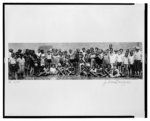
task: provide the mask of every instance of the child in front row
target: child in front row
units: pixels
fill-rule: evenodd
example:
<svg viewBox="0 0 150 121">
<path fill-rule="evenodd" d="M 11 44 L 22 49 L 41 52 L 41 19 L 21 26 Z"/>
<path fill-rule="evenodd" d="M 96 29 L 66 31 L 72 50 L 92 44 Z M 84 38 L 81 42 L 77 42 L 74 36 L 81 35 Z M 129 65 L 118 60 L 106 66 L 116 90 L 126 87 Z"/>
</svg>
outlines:
<svg viewBox="0 0 150 121">
<path fill-rule="evenodd" d="M 114 68 L 112 69 L 110 74 L 108 75 L 111 77 L 120 77 L 119 69 L 117 69 L 117 68 L 114 64 Z"/>
</svg>

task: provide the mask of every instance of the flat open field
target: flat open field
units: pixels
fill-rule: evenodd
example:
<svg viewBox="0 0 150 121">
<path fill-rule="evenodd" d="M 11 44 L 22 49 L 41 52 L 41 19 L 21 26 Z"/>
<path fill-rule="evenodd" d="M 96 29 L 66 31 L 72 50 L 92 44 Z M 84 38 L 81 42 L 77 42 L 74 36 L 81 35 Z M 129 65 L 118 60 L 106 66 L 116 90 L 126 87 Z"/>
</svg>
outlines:
<svg viewBox="0 0 150 121">
<path fill-rule="evenodd" d="M 26 77 L 22 80 L 106 80 L 104 79 L 109 80 L 114 80 L 115 79 L 119 80 L 122 79 L 120 80 L 132 79 L 130 80 L 135 79 L 142 79 L 138 77 L 119 77 L 115 78 L 105 77 L 88 77 L 77 75 L 79 76 L 72 75 L 74 76 L 62 76 L 54 75 L 50 75 L 48 76 L 42 76 L 38 77 L 34 76 L 30 77 Z"/>
</svg>

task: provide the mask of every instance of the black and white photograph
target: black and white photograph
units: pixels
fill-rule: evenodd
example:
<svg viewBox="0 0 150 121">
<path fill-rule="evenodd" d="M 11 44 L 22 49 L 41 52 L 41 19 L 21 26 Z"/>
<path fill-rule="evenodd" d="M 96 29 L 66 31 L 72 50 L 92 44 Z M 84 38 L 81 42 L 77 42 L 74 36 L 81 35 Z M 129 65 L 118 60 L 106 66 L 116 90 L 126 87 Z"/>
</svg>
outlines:
<svg viewBox="0 0 150 121">
<path fill-rule="evenodd" d="M 108 43 L 50 43 L 43 44 L 41 43 L 15 43 L 9 44 L 9 55 L 8 59 L 9 71 L 9 79 L 13 80 L 18 79 L 28 79 L 26 80 L 33 79 L 72 79 L 99 79 L 101 78 L 106 79 L 110 78 L 129 79 L 129 78 L 134 79 L 142 79 L 142 43 L 135 42 L 133 43 L 117 43 L 110 44 Z"/>
<path fill-rule="evenodd" d="M 145 94 L 147 79 L 145 75 L 147 74 L 146 67 L 146 56 L 145 48 L 147 41 L 145 32 L 145 22 L 147 5 L 143 3 L 107 3 L 103 4 L 97 3 L 47 3 L 43 4 L 37 3 L 24 3 L 3 3 L 4 44 L 5 46 L 4 51 L 4 77 L 4 111 L 4 117 L 36 117 L 47 117 L 51 118 L 58 117 L 73 117 L 71 118 L 84 117 L 96 118 L 105 117 L 127 117 L 131 118 L 135 117 L 142 118 L 147 117 Z"/>
</svg>

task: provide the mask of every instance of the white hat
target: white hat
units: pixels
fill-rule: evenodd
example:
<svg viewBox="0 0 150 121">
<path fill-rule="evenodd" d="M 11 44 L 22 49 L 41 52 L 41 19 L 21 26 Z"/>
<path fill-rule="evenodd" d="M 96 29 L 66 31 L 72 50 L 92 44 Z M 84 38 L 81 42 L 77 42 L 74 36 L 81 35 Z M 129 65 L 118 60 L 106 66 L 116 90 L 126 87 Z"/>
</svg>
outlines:
<svg viewBox="0 0 150 121">
<path fill-rule="evenodd" d="M 135 49 L 139 50 L 140 49 L 139 46 L 136 46 Z"/>
</svg>

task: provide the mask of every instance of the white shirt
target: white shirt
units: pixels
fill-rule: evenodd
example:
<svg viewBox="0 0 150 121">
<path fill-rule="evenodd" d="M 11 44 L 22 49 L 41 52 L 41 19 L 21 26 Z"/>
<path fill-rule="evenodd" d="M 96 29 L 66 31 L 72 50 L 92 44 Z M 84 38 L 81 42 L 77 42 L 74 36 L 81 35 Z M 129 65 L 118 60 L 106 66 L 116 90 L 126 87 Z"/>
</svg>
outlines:
<svg viewBox="0 0 150 121">
<path fill-rule="evenodd" d="M 98 70 L 94 69 L 89 70 L 92 72 L 96 72 Z"/>
<path fill-rule="evenodd" d="M 52 59 L 52 55 L 51 54 L 47 54 L 47 58 L 46 56 L 47 59 Z"/>
<path fill-rule="evenodd" d="M 124 56 L 124 60 L 123 58 L 124 61 L 124 64 L 129 64 L 129 58 Z"/>
<path fill-rule="evenodd" d="M 45 59 L 43 58 L 41 58 L 41 66 L 45 66 Z"/>
<path fill-rule="evenodd" d="M 109 56 L 110 62 L 111 64 L 116 62 L 116 58 L 117 58 L 116 54 L 110 54 Z"/>
<path fill-rule="evenodd" d="M 57 72 L 56 68 L 50 68 L 50 72 L 54 74 Z"/>
<path fill-rule="evenodd" d="M 133 64 L 134 62 L 134 56 L 129 56 L 129 64 Z"/>
<path fill-rule="evenodd" d="M 16 64 L 16 59 L 11 57 L 9 60 L 10 64 Z"/>
<path fill-rule="evenodd" d="M 139 52 L 135 52 L 134 55 L 134 59 L 137 60 L 142 60 L 142 55 L 141 51 L 137 51 Z"/>
<path fill-rule="evenodd" d="M 95 58 L 95 54 L 91 54 L 90 57 L 91 59 Z"/>
<path fill-rule="evenodd" d="M 124 54 L 118 54 L 117 57 L 117 62 L 123 62 L 123 60 Z"/>
<path fill-rule="evenodd" d="M 102 52 L 100 55 L 99 53 L 99 58 L 102 59 L 103 59 L 104 55 Z"/>
<path fill-rule="evenodd" d="M 86 66 L 90 67 L 90 63 L 86 63 Z"/>
<path fill-rule="evenodd" d="M 41 55 L 41 53 L 36 53 L 36 54 L 39 58 Z"/>
<path fill-rule="evenodd" d="M 53 62 L 54 64 L 58 64 L 60 60 L 60 56 L 58 54 L 57 56 L 53 56 Z M 65 56 L 64 59 L 65 61 Z"/>
<path fill-rule="evenodd" d="M 8 52 L 8 59 L 10 59 L 12 54 L 11 52 Z"/>
<path fill-rule="evenodd" d="M 17 61 L 19 64 L 20 65 L 24 65 L 25 63 L 25 59 L 24 58 L 20 59 L 22 58 L 18 58 Z"/>
<path fill-rule="evenodd" d="M 84 58 L 86 54 L 86 52 L 82 52 L 83 56 Z"/>
<path fill-rule="evenodd" d="M 40 57 L 43 57 L 44 59 L 45 55 L 44 53 L 40 55 L 42 56 Z"/>
<path fill-rule="evenodd" d="M 73 53 L 69 53 L 70 57 L 70 59 L 74 59 L 74 54 Z"/>
</svg>

